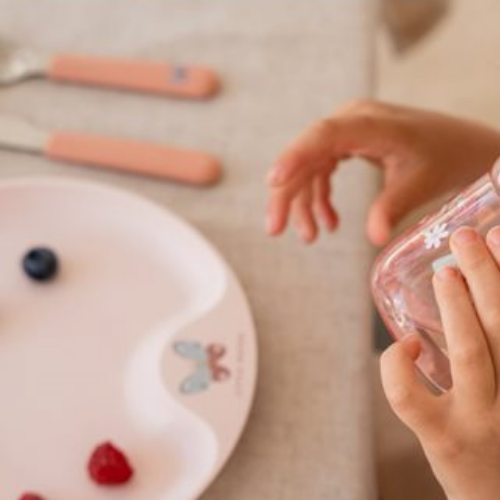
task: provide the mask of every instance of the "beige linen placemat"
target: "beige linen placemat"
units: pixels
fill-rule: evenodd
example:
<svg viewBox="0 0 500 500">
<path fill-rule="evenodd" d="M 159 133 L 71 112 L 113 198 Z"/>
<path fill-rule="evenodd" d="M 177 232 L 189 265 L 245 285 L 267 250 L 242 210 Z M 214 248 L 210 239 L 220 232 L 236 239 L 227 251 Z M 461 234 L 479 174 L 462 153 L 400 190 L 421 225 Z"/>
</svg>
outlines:
<svg viewBox="0 0 500 500">
<path fill-rule="evenodd" d="M 53 164 L 39 157 L 0 152 L 0 174 L 2 178 L 45 174 L 92 179 L 121 186 L 143 194 L 167 206 L 194 224 L 219 248 L 239 276 L 252 304 L 259 335 L 260 369 L 255 403 L 245 434 L 228 465 L 203 498 L 217 500 L 369 500 L 375 497 L 370 390 L 371 307 L 368 285 L 368 275 L 372 253 L 364 234 L 365 212 L 377 186 L 373 171 L 360 165 L 347 166 L 336 179 L 336 195 L 344 223 L 340 232 L 307 249 L 292 236 L 271 242 L 263 233 L 266 192 L 262 179 L 278 151 L 306 126 L 351 97 L 370 94 L 374 13 L 369 0 L 0 0 L 0 37 L 46 49 L 163 59 L 180 63 L 197 62 L 213 66 L 224 76 L 224 91 L 214 102 L 195 103 L 51 84 L 35 81 L 0 91 L 0 111 L 23 116 L 47 128 L 80 130 L 136 138 L 204 149 L 220 155 L 227 173 L 221 186 L 210 190 L 198 190 L 136 177 Z"/>
</svg>

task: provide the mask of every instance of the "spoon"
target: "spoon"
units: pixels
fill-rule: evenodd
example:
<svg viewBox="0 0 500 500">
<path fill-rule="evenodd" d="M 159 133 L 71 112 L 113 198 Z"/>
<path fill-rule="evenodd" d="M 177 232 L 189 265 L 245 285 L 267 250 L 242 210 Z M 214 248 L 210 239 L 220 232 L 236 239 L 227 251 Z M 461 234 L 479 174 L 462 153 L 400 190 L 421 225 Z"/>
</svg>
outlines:
<svg viewBox="0 0 500 500">
<path fill-rule="evenodd" d="M 219 88 L 218 77 L 211 69 L 198 65 L 189 66 L 175 65 L 159 61 L 143 61 L 89 56 L 73 54 L 49 54 L 35 49 L 13 45 L 1 40 L 0 45 L 0 85 L 11 85 L 30 78 L 44 77 L 53 81 L 105 87 L 191 99 L 203 99 L 213 96 Z"/>
</svg>

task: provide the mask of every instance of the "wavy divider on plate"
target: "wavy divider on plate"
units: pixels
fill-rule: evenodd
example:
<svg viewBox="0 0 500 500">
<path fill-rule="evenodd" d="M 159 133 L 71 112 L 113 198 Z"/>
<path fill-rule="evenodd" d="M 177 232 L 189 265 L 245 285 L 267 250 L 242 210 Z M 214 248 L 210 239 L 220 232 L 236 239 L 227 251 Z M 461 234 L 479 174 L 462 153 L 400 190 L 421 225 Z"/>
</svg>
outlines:
<svg viewBox="0 0 500 500">
<path fill-rule="evenodd" d="M 175 435 L 192 434 L 192 445 L 180 451 L 178 464 L 190 471 L 183 477 L 188 478 L 196 472 L 202 482 L 208 482 L 227 459 L 242 431 L 240 423 L 248 412 L 253 398 L 253 390 L 256 367 L 255 345 L 250 331 L 241 325 L 241 315 L 248 314 L 242 294 L 234 279 L 228 275 L 227 286 L 223 294 L 214 305 L 193 321 L 188 314 L 179 316 L 173 321 L 163 325 L 148 335 L 130 363 L 127 379 L 127 397 L 130 410 L 138 425 L 159 436 L 173 435 L 171 439 L 175 442 Z M 187 494 L 193 484 L 189 481 L 176 484 L 176 488 Z M 210 346 L 217 346 L 216 363 L 210 361 Z M 189 493 L 194 498 L 200 493 L 199 489 Z"/>
</svg>

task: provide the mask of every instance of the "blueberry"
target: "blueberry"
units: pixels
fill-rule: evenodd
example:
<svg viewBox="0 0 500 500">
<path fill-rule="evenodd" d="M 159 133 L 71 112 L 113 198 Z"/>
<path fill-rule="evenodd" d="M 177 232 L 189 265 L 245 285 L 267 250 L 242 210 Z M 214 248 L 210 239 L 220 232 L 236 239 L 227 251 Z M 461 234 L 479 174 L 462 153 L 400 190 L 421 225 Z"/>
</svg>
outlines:
<svg viewBox="0 0 500 500">
<path fill-rule="evenodd" d="M 47 281 L 53 278 L 57 272 L 58 266 L 58 260 L 56 254 L 48 248 L 38 247 L 39 248 L 34 248 L 28 251 L 24 257 L 23 262 L 23 268 L 26 274 L 31 278 L 39 282 Z"/>
</svg>

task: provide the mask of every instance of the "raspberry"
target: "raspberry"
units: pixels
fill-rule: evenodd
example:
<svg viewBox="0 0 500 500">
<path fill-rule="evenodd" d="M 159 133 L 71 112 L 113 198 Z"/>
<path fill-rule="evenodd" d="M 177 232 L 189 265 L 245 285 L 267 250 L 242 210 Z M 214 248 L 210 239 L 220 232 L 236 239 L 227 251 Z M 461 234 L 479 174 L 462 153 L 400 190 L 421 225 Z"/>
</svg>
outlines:
<svg viewBox="0 0 500 500">
<path fill-rule="evenodd" d="M 133 475 L 133 470 L 129 464 L 125 455 L 110 442 L 105 442 L 97 447 L 91 455 L 88 465 L 88 470 L 91 477 L 97 484 L 106 485 L 117 485 L 127 483 Z"/>
<path fill-rule="evenodd" d="M 26 493 L 22 495 L 19 500 L 44 500 L 43 497 L 33 493 Z"/>
</svg>

